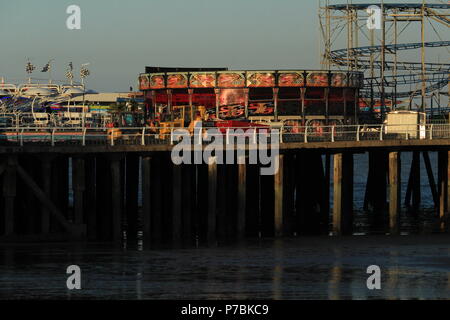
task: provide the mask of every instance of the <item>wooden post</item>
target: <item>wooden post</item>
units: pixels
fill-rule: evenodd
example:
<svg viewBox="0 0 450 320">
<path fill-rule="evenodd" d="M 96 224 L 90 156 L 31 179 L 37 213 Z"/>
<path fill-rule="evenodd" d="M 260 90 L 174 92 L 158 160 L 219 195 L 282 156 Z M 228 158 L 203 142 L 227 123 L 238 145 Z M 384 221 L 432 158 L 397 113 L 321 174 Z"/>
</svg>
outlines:
<svg viewBox="0 0 450 320">
<path fill-rule="evenodd" d="M 333 235 L 352 235 L 353 213 L 353 154 L 334 154 L 334 181 L 333 192 L 334 196 L 333 215 Z"/>
<path fill-rule="evenodd" d="M 121 163 L 120 158 L 114 155 L 110 158 L 111 180 L 112 207 L 112 237 L 114 241 L 121 241 L 122 221 L 122 195 L 121 174 L 120 165 Z"/>
<path fill-rule="evenodd" d="M 135 241 L 137 239 L 138 225 L 138 200 L 139 178 L 139 156 L 131 154 L 128 154 L 126 158 L 126 172 L 125 185 L 126 211 L 127 239 Z"/>
<path fill-rule="evenodd" d="M 237 201 L 238 199 L 237 221 L 237 237 L 240 241 L 245 237 L 246 217 L 246 163 L 242 164 L 238 164 L 238 194 Z"/>
<path fill-rule="evenodd" d="M 182 217 L 183 239 L 189 244 L 191 244 L 193 240 L 192 233 L 192 208 L 195 201 L 195 175 L 194 177 L 195 170 L 195 166 L 189 165 L 185 165 L 184 167 L 182 183 L 183 186 L 182 191 L 182 201 L 183 205 L 182 210 Z"/>
<path fill-rule="evenodd" d="M 51 176 L 52 172 L 51 167 L 51 158 L 43 156 L 41 162 L 41 170 L 42 189 L 47 195 L 51 195 Z M 42 205 L 41 210 L 41 233 L 48 234 L 50 230 L 50 215 L 49 211 L 46 206 Z"/>
<path fill-rule="evenodd" d="M 449 211 L 450 213 L 450 182 L 449 184 L 450 176 L 450 151 L 439 151 L 438 156 L 438 162 L 439 172 L 438 176 L 439 182 L 439 210 L 440 228 L 442 232 L 448 231 L 449 222 L 450 216 Z"/>
<path fill-rule="evenodd" d="M 216 217 L 217 205 L 216 201 L 217 197 L 217 165 L 215 157 L 210 157 L 208 165 L 208 201 L 207 224 L 207 240 L 208 244 L 214 244 L 216 241 Z"/>
<path fill-rule="evenodd" d="M 341 235 L 342 233 L 341 227 L 342 221 L 342 185 L 343 175 L 342 177 L 343 172 L 342 168 L 343 156 L 342 154 L 334 154 L 334 172 L 333 195 L 333 235 Z"/>
<path fill-rule="evenodd" d="M 181 206 L 182 198 L 182 165 L 173 165 L 173 182 L 172 187 L 173 187 L 172 210 L 172 240 L 174 244 L 180 244 L 181 240 L 182 224 Z"/>
<path fill-rule="evenodd" d="M 278 155 L 275 159 L 276 163 L 275 167 L 278 167 L 278 170 L 275 175 L 274 180 L 274 217 L 275 237 L 283 237 L 283 179 L 284 159 L 284 155 Z"/>
<path fill-rule="evenodd" d="M 435 208 L 439 208 L 439 199 L 433 172 L 430 159 L 429 156 L 429 152 L 425 151 L 422 153 L 426 170 L 428 178 L 430 188 L 435 206 Z"/>
<path fill-rule="evenodd" d="M 96 232 L 97 224 L 97 200 L 96 179 L 97 175 L 96 164 L 96 156 L 89 156 L 85 158 L 85 186 L 86 186 L 84 194 L 85 194 L 85 208 L 84 221 L 86 221 L 87 227 L 87 233 L 88 239 L 93 240 L 97 240 L 97 230 Z"/>
<path fill-rule="evenodd" d="M 150 243 L 151 239 L 151 187 L 150 183 L 151 167 L 151 158 L 147 156 L 143 156 L 141 161 L 142 165 L 141 171 L 142 177 L 142 218 L 144 241 L 146 243 Z"/>
<path fill-rule="evenodd" d="M 401 189 L 401 158 L 399 152 L 390 152 L 389 155 L 389 219 L 389 226 L 391 235 L 398 235 L 400 232 L 400 225 L 399 227 L 400 217 L 399 213 L 400 209 Z"/>
<path fill-rule="evenodd" d="M 150 178 L 151 186 L 151 203 L 152 201 L 151 227 L 152 243 L 161 243 L 162 239 L 162 230 L 163 226 L 162 221 L 162 196 L 162 182 L 163 176 L 161 171 L 162 167 L 162 162 L 161 157 L 152 157 L 151 170 Z"/>
<path fill-rule="evenodd" d="M 3 180 L 4 211 L 4 235 L 7 236 L 14 234 L 14 201 L 16 194 L 16 174 L 17 158 L 13 156 L 8 156 L 6 160 L 6 169 L 4 173 Z"/>
<path fill-rule="evenodd" d="M 85 189 L 85 164 L 84 159 L 78 157 L 74 157 L 72 163 L 72 176 L 74 195 L 74 221 L 77 226 L 83 223 L 83 196 Z"/>
</svg>

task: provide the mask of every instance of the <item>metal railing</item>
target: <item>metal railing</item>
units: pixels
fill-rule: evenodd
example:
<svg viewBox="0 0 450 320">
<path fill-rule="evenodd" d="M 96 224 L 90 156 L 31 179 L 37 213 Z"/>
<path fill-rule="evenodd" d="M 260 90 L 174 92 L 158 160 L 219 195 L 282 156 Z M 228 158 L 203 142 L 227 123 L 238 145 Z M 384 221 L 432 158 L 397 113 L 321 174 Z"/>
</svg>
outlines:
<svg viewBox="0 0 450 320">
<path fill-rule="evenodd" d="M 264 138 L 269 143 L 273 142 L 280 143 L 317 143 L 321 142 L 332 143 L 345 141 L 359 142 L 371 140 L 375 141 L 394 140 L 427 140 L 450 139 L 450 124 L 429 124 L 425 125 L 355 125 L 323 126 L 284 126 L 280 128 L 258 127 L 202 128 L 201 134 L 194 134 L 186 129 L 180 133 L 182 128 L 163 128 L 147 127 L 125 128 L 85 127 L 0 127 L 0 145 L 47 145 L 51 146 L 62 145 L 69 145 L 90 146 L 95 145 L 112 146 L 131 145 L 135 146 L 158 145 L 175 145 L 184 138 L 190 138 L 192 143 L 207 144 L 218 141 L 226 145 L 238 143 L 257 144 Z M 275 137 L 277 141 L 269 140 Z"/>
</svg>

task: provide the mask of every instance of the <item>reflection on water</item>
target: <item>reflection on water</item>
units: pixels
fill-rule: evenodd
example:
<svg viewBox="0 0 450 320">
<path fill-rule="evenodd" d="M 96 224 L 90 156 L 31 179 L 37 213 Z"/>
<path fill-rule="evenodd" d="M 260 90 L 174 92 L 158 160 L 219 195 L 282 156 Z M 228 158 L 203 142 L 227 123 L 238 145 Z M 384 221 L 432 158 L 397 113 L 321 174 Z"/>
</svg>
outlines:
<svg viewBox="0 0 450 320">
<path fill-rule="evenodd" d="M 314 237 L 278 240 L 251 241 L 244 244 L 210 248 L 198 248 L 162 250 L 127 250 L 115 249 L 105 245 L 72 245 L 62 244 L 4 247 L 0 247 L 0 298 L 7 299 L 33 298 L 44 299 L 273 299 L 450 299 L 450 250 L 448 246 L 450 235 L 391 237 L 380 236 L 342 238 L 332 237 Z M 66 289 L 66 267 L 72 264 L 78 264 L 82 271 L 82 291 L 70 291 Z M 366 286 L 368 266 L 373 264 L 381 267 L 381 290 L 368 290 Z"/>
</svg>

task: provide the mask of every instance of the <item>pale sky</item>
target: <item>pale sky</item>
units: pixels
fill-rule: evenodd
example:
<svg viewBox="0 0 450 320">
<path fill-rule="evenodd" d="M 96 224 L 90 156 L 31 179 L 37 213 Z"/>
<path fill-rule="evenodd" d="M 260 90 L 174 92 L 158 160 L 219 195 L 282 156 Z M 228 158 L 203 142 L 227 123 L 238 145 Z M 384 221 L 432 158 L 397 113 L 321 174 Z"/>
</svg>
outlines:
<svg viewBox="0 0 450 320">
<path fill-rule="evenodd" d="M 67 64 L 72 60 L 77 69 L 83 63 L 90 62 L 91 75 L 87 81 L 88 87 L 101 91 L 127 91 L 130 85 L 137 89 L 137 76 L 147 66 L 211 67 L 227 67 L 234 69 L 320 69 L 319 52 L 318 0 L 99 0 L 13 0 L 0 3 L 0 76 L 11 82 L 23 81 L 26 77 L 24 67 L 28 57 L 38 68 L 32 77 L 46 79 L 47 75 L 38 71 L 49 59 L 54 59 L 53 78 L 63 80 Z M 73 3 L 81 7 L 81 30 L 67 30 L 66 25 L 66 8 Z M 378 3 L 368 0 L 359 2 Z"/>
</svg>

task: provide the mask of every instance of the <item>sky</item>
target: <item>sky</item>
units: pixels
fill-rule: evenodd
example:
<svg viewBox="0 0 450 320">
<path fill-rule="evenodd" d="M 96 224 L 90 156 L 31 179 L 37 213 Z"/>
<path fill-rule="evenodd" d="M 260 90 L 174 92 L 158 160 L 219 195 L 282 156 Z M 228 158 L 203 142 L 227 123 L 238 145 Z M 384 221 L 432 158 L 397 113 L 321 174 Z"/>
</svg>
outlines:
<svg viewBox="0 0 450 320">
<path fill-rule="evenodd" d="M 87 87 L 99 91 L 128 91 L 130 86 L 137 89 L 137 76 L 149 66 L 210 67 L 226 67 L 233 69 L 320 69 L 319 46 L 318 0 L 97 0 L 16 0 L 0 2 L 0 76 L 6 77 L 6 81 L 17 82 L 26 79 L 24 68 L 28 57 L 40 69 L 49 60 L 54 58 L 52 78 L 63 80 L 67 65 L 71 60 L 78 69 L 82 63 L 89 63 L 91 74 L 87 80 Z M 68 15 L 65 8 L 74 4 L 81 8 L 81 30 L 70 30 L 65 26 Z M 47 75 L 36 70 L 33 77 L 46 79 Z M 364 3 L 378 2 L 368 0 Z"/>
</svg>

